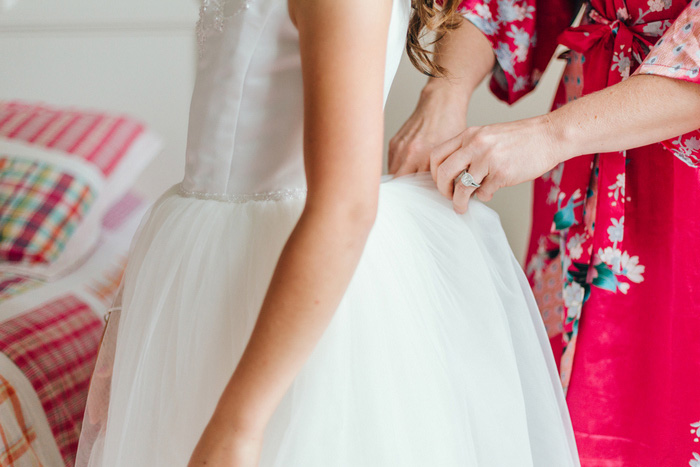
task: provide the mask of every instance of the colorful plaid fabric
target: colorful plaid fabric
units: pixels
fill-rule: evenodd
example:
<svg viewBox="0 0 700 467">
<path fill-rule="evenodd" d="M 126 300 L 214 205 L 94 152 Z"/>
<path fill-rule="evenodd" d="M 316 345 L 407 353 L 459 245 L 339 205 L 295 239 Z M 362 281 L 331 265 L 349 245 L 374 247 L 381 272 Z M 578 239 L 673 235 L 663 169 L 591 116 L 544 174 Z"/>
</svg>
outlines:
<svg viewBox="0 0 700 467">
<path fill-rule="evenodd" d="M 87 392 L 104 323 L 90 307 L 72 294 L 67 294 L 0 324 L 0 351 L 6 354 L 25 375 L 35 389 L 44 410 L 59 449 L 67 466 L 74 465 Z"/>
<path fill-rule="evenodd" d="M 35 263 L 49 263 L 56 259 L 65 247 L 66 243 L 89 209 L 96 197 L 96 192 L 85 180 L 69 174 L 47 163 L 32 161 L 0 154 L 0 261 Z"/>
<path fill-rule="evenodd" d="M 33 104 L 14 101 L 0 102 L 0 137 L 29 143 L 42 147 L 60 150 L 81 158 L 98 168 L 105 176 L 109 175 L 128 151 L 132 144 L 145 130 L 144 125 L 130 118 L 72 109 L 59 109 L 39 104 Z"/>
<path fill-rule="evenodd" d="M 0 467 L 27 466 L 42 466 L 38 456 L 35 452 L 33 445 L 37 439 L 37 434 L 34 427 L 28 425 L 23 412 L 18 395 L 14 388 L 5 378 L 0 375 L 0 419 L 14 421 L 13 425 L 0 424 Z"/>
</svg>

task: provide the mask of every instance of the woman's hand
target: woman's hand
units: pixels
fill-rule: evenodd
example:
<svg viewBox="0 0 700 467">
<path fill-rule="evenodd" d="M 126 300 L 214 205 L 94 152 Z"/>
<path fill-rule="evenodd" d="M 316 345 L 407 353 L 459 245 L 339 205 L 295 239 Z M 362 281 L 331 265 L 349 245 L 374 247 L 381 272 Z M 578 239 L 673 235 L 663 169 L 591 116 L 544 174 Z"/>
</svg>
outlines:
<svg viewBox="0 0 700 467">
<path fill-rule="evenodd" d="M 555 137 L 549 116 L 539 117 L 502 124 L 496 124 L 480 127 L 470 127 L 457 136 L 445 142 L 433 150 L 430 157 L 430 167 L 432 176 L 441 194 L 452 200 L 455 211 L 461 214 L 466 212 L 471 195 L 475 193 L 480 200 L 489 201 L 498 189 L 535 179 L 560 163 L 559 157 L 563 154 Z M 476 181 L 482 185 L 479 189 L 465 187 L 457 178 L 466 168 Z"/>
<path fill-rule="evenodd" d="M 262 434 L 249 433 L 233 428 L 230 423 L 220 421 L 214 416 L 203 433 L 190 459 L 188 467 L 199 467 L 203 466 L 220 467 L 258 467 L 263 438 Z"/>
<path fill-rule="evenodd" d="M 417 107 L 411 116 L 395 136 L 391 139 L 389 149 L 389 172 L 398 176 L 428 170 L 431 150 L 437 145 L 458 134 L 466 128 L 466 116 L 469 99 L 478 85 L 494 67 L 495 57 L 491 45 L 482 32 L 470 22 L 465 20 L 459 27 L 446 33 L 435 46 L 435 62 L 447 70 L 447 76 L 443 78 L 431 78 L 423 89 Z"/>
<path fill-rule="evenodd" d="M 621 151 L 663 141 L 696 129 L 700 126 L 700 85 L 659 76 L 635 75 L 627 80 L 568 103 L 544 116 L 507 123 L 470 128 L 434 149 L 431 155 L 431 172 L 440 192 L 452 200 L 456 211 L 462 213 L 466 211 L 470 196 L 475 192 L 474 188 L 467 188 L 454 179 L 466 168 L 481 186 L 475 193 L 481 201 L 489 201 L 498 189 L 534 179 L 563 162 L 579 155 Z"/>
<path fill-rule="evenodd" d="M 430 154 L 437 145 L 457 135 L 466 129 L 466 123 L 467 103 L 465 99 L 457 99 L 450 88 L 441 83 L 434 85 L 429 83 L 422 92 L 417 106 L 413 113 L 389 143 L 388 164 L 389 173 L 398 176 L 430 170 Z"/>
</svg>

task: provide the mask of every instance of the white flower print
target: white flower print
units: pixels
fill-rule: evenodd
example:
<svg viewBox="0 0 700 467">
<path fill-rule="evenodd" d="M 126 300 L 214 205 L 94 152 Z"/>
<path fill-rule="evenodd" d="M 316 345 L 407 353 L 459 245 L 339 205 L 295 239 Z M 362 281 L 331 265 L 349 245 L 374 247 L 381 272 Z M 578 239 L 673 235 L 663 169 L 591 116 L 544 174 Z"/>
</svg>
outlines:
<svg viewBox="0 0 700 467">
<path fill-rule="evenodd" d="M 515 73 L 514 67 L 515 61 L 511 57 L 513 56 L 513 52 L 510 49 L 509 44 L 502 42 L 500 42 L 496 48 L 495 53 L 497 60 L 499 64 L 502 68 L 504 72 L 514 76 Z"/>
<path fill-rule="evenodd" d="M 617 286 L 618 290 L 624 294 L 627 294 L 630 288 L 630 284 L 629 283 L 621 282 L 617 284 Z"/>
<path fill-rule="evenodd" d="M 617 201 L 620 197 L 624 198 L 625 194 L 625 174 L 618 174 L 616 178 L 616 183 L 608 187 L 611 191 L 612 189 L 611 196 Z"/>
<path fill-rule="evenodd" d="M 691 428 L 691 434 L 695 434 L 694 442 L 699 442 L 700 440 L 700 421 L 693 423 L 690 424 Z"/>
<path fill-rule="evenodd" d="M 569 253 L 572 259 L 579 259 L 583 253 L 583 249 L 582 245 L 586 239 L 586 236 L 583 234 L 575 234 L 568 240 L 567 246 Z"/>
<path fill-rule="evenodd" d="M 665 5 L 664 4 L 663 0 L 648 0 L 648 4 L 650 11 L 655 12 L 663 11 Z"/>
<path fill-rule="evenodd" d="M 533 19 L 533 14 L 535 10 L 534 6 L 527 5 L 516 5 L 520 0 L 498 0 L 498 10 L 500 19 L 504 23 L 509 23 L 515 21 L 522 21 L 525 19 Z"/>
<path fill-rule="evenodd" d="M 572 263 L 572 259 L 567 255 L 561 255 L 562 271 L 568 271 L 570 268 Z M 560 242 L 560 244 L 564 242 L 563 238 Z M 563 244 L 562 247 L 563 249 Z"/>
<path fill-rule="evenodd" d="M 692 452 L 693 458 L 689 462 L 690 467 L 700 467 L 700 454 L 694 452 L 693 454 Z"/>
<path fill-rule="evenodd" d="M 630 73 L 630 69 L 631 61 L 630 57 L 626 56 L 624 51 L 613 56 L 613 62 L 611 70 L 615 70 L 617 68 L 622 78 L 625 79 L 629 77 Z"/>
<path fill-rule="evenodd" d="M 545 268 L 545 261 L 543 256 L 539 254 L 539 250 L 538 253 L 532 256 L 531 260 L 527 267 L 527 274 L 532 275 L 535 279 L 539 280 L 542 276 L 542 274 Z"/>
<path fill-rule="evenodd" d="M 490 11 L 488 18 L 484 18 L 477 14 L 466 12 L 463 16 L 471 22 L 487 36 L 496 34 L 499 28 L 499 23 L 491 19 Z"/>
<path fill-rule="evenodd" d="M 639 264 L 639 256 L 630 256 L 628 252 L 625 251 L 620 258 L 620 265 L 622 269 L 622 273 L 629 281 L 636 283 L 640 283 L 644 281 L 643 275 L 645 271 L 645 266 Z"/>
<path fill-rule="evenodd" d="M 604 249 L 599 249 L 597 256 L 604 263 L 614 268 L 612 269 L 617 271 L 621 264 L 622 253 L 619 249 L 611 247 L 607 247 Z"/>
<path fill-rule="evenodd" d="M 487 4 L 477 4 L 475 7 L 475 11 L 477 15 L 479 15 L 482 19 L 486 20 L 490 20 L 492 19 L 492 15 L 490 10 Z"/>
<path fill-rule="evenodd" d="M 584 301 L 585 291 L 581 285 L 576 282 L 572 282 L 564 287 L 563 296 L 565 304 L 568 309 L 568 318 L 573 319 L 579 315 Z"/>
<path fill-rule="evenodd" d="M 696 137 L 692 137 L 685 140 L 685 146 L 691 150 L 695 151 L 700 150 L 700 140 Z"/>
<path fill-rule="evenodd" d="M 665 20 L 661 21 L 657 21 L 651 22 L 643 26 L 643 32 L 647 35 L 654 37 L 661 37 L 665 32 L 672 24 L 669 20 Z"/>
<path fill-rule="evenodd" d="M 673 150 L 673 154 L 689 166 L 693 167 L 697 167 L 698 163 L 697 161 L 699 154 L 697 154 L 700 149 L 700 140 L 696 137 L 692 137 L 685 139 L 683 135 L 672 142 L 675 146 Z"/>
<path fill-rule="evenodd" d="M 532 275 L 536 280 L 540 280 L 546 267 L 546 260 L 549 256 L 547 250 L 547 236 L 541 236 L 538 241 L 538 248 L 536 254 L 533 255 L 530 262 L 527 266 L 527 275 Z"/>
<path fill-rule="evenodd" d="M 554 184 L 560 185 L 563 175 L 564 168 L 564 164 L 560 163 L 557 167 L 552 170 L 552 180 Z"/>
<path fill-rule="evenodd" d="M 628 12 L 626 8 L 618 8 L 616 14 L 617 19 L 621 21 L 625 21 L 629 19 L 630 17 Z"/>
<path fill-rule="evenodd" d="M 560 188 L 556 186 L 552 186 L 549 192 L 546 202 L 550 205 L 554 204 L 557 200 L 560 192 Z"/>
<path fill-rule="evenodd" d="M 610 219 L 613 225 L 608 228 L 607 233 L 608 231 L 609 240 L 614 243 L 622 241 L 624 236 L 624 216 L 619 219 L 620 220 Z"/>
<path fill-rule="evenodd" d="M 511 37 L 516 47 L 514 54 L 519 63 L 525 61 L 531 42 L 530 36 L 525 29 L 516 27 L 515 25 L 512 25 L 510 31 L 506 32 L 506 36 Z"/>
<path fill-rule="evenodd" d="M 631 256 L 627 251 L 623 252 L 617 248 L 607 247 L 604 249 L 599 249 L 597 256 L 600 261 L 610 266 L 617 276 L 621 276 L 626 278 L 633 283 L 640 283 L 644 281 L 643 275 L 645 272 L 645 266 L 639 263 L 639 256 Z M 629 289 L 629 285 L 621 282 L 618 285 L 618 289 L 624 293 Z"/>
<path fill-rule="evenodd" d="M 523 76 L 517 76 L 514 78 L 516 78 L 515 82 L 513 85 L 513 91 L 515 92 L 520 91 L 527 88 L 528 81 L 527 77 Z"/>
</svg>

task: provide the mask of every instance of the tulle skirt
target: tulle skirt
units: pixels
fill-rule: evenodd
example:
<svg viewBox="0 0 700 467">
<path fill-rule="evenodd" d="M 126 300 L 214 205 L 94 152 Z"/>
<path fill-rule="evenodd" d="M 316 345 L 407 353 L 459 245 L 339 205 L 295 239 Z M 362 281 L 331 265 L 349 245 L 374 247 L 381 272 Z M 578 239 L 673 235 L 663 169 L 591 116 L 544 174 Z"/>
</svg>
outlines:
<svg viewBox="0 0 700 467">
<path fill-rule="evenodd" d="M 353 279 L 326 332 L 278 408 L 266 431 L 261 466 L 289 467 L 498 466 L 578 466 L 572 429 L 548 341 L 528 284 L 509 247 L 495 212 L 475 201 L 466 215 L 458 216 L 425 174 L 382 182 L 378 216 Z M 147 212 L 131 245 L 127 268 L 106 330 L 90 390 L 78 455 L 77 466 L 185 466 L 187 461 L 246 345 L 279 255 L 302 210 L 304 199 L 236 203 L 179 196 L 176 185 L 163 194 Z"/>
</svg>

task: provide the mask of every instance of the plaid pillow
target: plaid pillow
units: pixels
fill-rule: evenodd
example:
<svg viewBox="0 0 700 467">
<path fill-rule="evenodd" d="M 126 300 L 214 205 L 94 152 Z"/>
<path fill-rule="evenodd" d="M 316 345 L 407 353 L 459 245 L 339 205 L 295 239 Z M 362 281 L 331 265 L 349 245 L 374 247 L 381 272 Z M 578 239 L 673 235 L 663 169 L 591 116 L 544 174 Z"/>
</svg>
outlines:
<svg viewBox="0 0 700 467">
<path fill-rule="evenodd" d="M 145 126 L 136 120 L 127 117 L 70 108 L 56 108 L 41 104 L 12 101 L 0 101 L 0 137 L 10 140 L 26 143 L 42 148 L 58 150 L 79 158 L 95 167 L 108 177 L 130 149 L 132 145 L 146 130 Z"/>
<path fill-rule="evenodd" d="M 65 247 L 66 243 L 91 206 L 96 196 L 96 190 L 83 179 L 65 172 L 45 162 L 31 161 L 7 155 L 0 155 L 0 260 L 17 262 L 38 263 L 49 263 L 55 260 Z"/>
<path fill-rule="evenodd" d="M 102 218 L 109 207 L 128 191 L 142 171 L 160 151 L 162 141 L 142 123 L 127 116 L 70 108 L 52 107 L 44 104 L 15 101 L 0 101 L 0 157 L 6 157 L 0 178 L 0 272 L 14 273 L 44 280 L 56 280 L 68 273 L 91 255 L 100 236 Z"/>
</svg>

